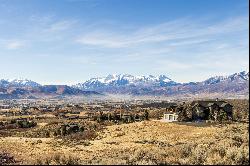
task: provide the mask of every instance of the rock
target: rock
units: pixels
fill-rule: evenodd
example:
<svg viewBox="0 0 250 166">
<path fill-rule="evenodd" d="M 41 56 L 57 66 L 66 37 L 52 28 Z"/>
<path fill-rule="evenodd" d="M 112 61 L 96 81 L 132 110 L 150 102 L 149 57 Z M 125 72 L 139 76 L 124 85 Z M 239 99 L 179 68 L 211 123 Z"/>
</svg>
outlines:
<svg viewBox="0 0 250 166">
<path fill-rule="evenodd" d="M 38 139 L 40 140 L 37 140 L 37 143 L 42 143 L 42 140 Z"/>
</svg>

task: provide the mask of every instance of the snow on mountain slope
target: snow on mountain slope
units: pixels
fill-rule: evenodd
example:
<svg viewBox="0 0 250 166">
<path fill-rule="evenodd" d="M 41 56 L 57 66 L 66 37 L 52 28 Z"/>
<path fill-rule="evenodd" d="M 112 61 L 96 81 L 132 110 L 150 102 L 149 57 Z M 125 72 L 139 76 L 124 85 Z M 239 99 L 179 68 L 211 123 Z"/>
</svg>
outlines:
<svg viewBox="0 0 250 166">
<path fill-rule="evenodd" d="M 19 79 L 7 80 L 1 79 L 0 82 L 0 87 L 7 87 L 11 86 L 20 87 L 36 87 L 41 86 L 41 85 L 33 81 L 26 79 Z"/>
<path fill-rule="evenodd" d="M 10 84 L 13 86 L 18 86 L 22 87 L 26 86 L 31 87 L 36 87 L 41 86 L 41 85 L 33 81 L 26 79 L 15 79 L 11 81 L 10 80 Z"/>
<path fill-rule="evenodd" d="M 9 85 L 9 81 L 4 79 L 1 79 L 0 82 L 0 87 L 7 87 Z"/>
<path fill-rule="evenodd" d="M 202 82 L 205 85 L 210 85 L 223 82 L 225 83 L 228 82 L 235 82 L 237 81 L 238 83 L 243 82 L 249 80 L 249 72 L 243 71 L 242 72 L 231 74 L 233 75 L 225 76 L 218 76 L 212 77 Z"/>
<path fill-rule="evenodd" d="M 156 76 L 151 75 L 145 76 L 135 76 L 127 74 L 120 74 L 118 75 L 114 74 L 111 75 L 111 74 L 105 77 L 92 78 L 83 83 L 79 83 L 73 86 L 82 89 L 91 89 L 104 87 L 111 86 L 115 86 L 117 87 L 127 85 L 142 85 L 140 86 L 146 85 L 150 86 L 151 85 L 162 85 L 160 86 L 169 85 L 176 85 L 177 83 L 173 81 L 169 78 L 164 75 Z"/>
<path fill-rule="evenodd" d="M 175 82 L 166 76 L 164 75 L 155 76 L 151 75 L 143 76 L 135 76 L 127 74 L 115 74 L 104 77 L 92 78 L 83 83 L 81 83 L 71 86 L 43 86 L 33 81 L 25 79 L 6 80 L 2 79 L 0 81 L 0 98 L 6 98 L 6 95 L 21 95 L 44 94 L 44 93 L 61 95 L 68 94 L 74 94 L 78 95 L 84 93 L 81 91 L 95 91 L 100 93 L 121 94 L 144 95 L 170 95 L 181 95 L 198 94 L 202 93 L 207 94 L 215 93 L 222 94 L 249 94 L 249 72 L 244 71 L 242 72 L 236 73 L 226 76 L 218 76 L 212 77 L 204 81 L 199 82 L 179 83 Z"/>
</svg>

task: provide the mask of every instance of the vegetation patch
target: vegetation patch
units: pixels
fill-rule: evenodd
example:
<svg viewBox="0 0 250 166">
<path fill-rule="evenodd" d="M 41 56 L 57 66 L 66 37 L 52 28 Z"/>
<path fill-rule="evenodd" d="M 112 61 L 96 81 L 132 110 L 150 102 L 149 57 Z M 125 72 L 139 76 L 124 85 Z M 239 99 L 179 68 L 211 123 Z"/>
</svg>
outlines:
<svg viewBox="0 0 250 166">
<path fill-rule="evenodd" d="M 13 158 L 15 157 L 10 154 L 5 152 L 0 152 L 0 165 L 6 165 L 16 163 L 15 159 Z"/>
</svg>

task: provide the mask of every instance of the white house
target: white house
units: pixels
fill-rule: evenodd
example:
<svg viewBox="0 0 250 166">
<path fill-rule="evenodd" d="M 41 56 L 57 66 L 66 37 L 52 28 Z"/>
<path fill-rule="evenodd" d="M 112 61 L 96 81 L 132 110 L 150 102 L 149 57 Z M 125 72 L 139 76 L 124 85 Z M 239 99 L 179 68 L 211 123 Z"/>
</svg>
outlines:
<svg viewBox="0 0 250 166">
<path fill-rule="evenodd" d="M 177 121 L 178 115 L 175 113 L 165 113 L 163 117 L 163 121 L 168 122 L 170 122 Z"/>
</svg>

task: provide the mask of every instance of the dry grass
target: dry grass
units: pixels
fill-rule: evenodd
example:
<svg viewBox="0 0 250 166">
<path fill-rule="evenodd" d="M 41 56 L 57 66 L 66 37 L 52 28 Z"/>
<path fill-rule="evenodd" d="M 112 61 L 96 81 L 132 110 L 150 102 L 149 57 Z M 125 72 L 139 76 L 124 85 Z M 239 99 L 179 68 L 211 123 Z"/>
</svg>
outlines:
<svg viewBox="0 0 250 166">
<path fill-rule="evenodd" d="M 36 159 L 32 164 L 35 165 L 78 165 L 80 164 L 80 160 L 79 158 L 75 156 L 67 155 L 60 153 L 52 153 L 41 157 L 41 158 Z"/>
<path fill-rule="evenodd" d="M 239 123 L 207 126 L 207 125 L 189 125 L 170 123 L 165 123 L 157 121 L 146 121 L 144 122 L 109 126 L 104 130 L 99 131 L 95 140 L 87 142 L 78 141 L 77 144 L 67 145 L 62 141 L 58 139 L 49 138 L 45 139 L 25 138 L 0 138 L 0 148 L 8 151 L 24 164 L 106 164 L 141 164 L 145 165 L 150 164 L 212 164 L 249 164 L 249 147 L 248 124 Z"/>
</svg>

